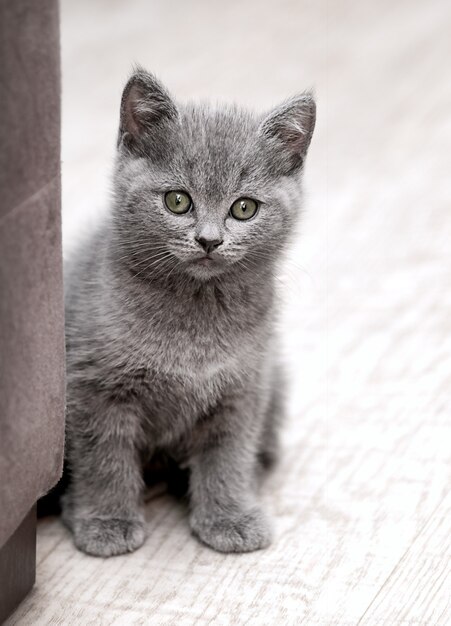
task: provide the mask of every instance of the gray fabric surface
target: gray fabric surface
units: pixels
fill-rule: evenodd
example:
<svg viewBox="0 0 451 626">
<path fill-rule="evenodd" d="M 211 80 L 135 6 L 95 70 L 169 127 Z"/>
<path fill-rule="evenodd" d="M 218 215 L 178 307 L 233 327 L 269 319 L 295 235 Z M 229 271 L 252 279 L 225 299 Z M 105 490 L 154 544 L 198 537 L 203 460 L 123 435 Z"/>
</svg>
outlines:
<svg viewBox="0 0 451 626">
<path fill-rule="evenodd" d="M 50 0 L 37 3 L 30 0 L 0 1 L 0 347 L 0 547 L 8 539 L 35 501 L 58 480 L 61 472 L 64 436 L 64 336 L 60 204 L 60 90 L 58 2 Z"/>
</svg>

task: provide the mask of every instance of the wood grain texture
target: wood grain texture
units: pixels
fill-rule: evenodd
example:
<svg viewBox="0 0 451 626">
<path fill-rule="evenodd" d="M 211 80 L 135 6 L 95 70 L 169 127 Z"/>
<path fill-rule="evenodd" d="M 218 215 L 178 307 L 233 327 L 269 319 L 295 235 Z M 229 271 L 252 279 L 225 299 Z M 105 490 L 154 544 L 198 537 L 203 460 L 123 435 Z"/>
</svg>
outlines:
<svg viewBox="0 0 451 626">
<path fill-rule="evenodd" d="M 430 625 L 444 623 L 443 620 L 450 615 L 451 603 L 451 574 L 450 570 L 451 554 L 451 535 L 450 530 L 451 508 L 451 494 L 448 495 L 438 506 L 388 577 L 362 617 L 358 624 L 368 624 L 383 623 L 388 613 L 394 623 L 423 624 Z"/>
<path fill-rule="evenodd" d="M 256 554 L 223 556 L 203 547 L 188 533 L 186 509 L 164 494 L 147 504 L 148 539 L 141 551 L 106 561 L 79 554 L 58 519 L 39 523 L 37 586 L 8 624 L 220 625 L 303 624 L 309 625 L 450 624 L 449 598 L 451 354 L 451 219 L 449 173 L 451 169 L 451 42 L 451 4 L 445 0 L 360 2 L 272 0 L 224 3 L 132 0 L 128 2 L 62 2 L 63 70 L 63 221 L 66 250 L 99 213 L 107 200 L 108 174 L 115 141 L 120 90 L 134 60 L 155 71 L 180 98 L 199 97 L 233 100 L 263 109 L 304 88 L 314 85 L 318 101 L 318 121 L 306 171 L 306 209 L 298 238 L 280 280 L 285 307 L 281 325 L 292 382 L 282 464 L 265 485 L 261 496 L 275 521 L 274 543 L 268 550 Z"/>
</svg>

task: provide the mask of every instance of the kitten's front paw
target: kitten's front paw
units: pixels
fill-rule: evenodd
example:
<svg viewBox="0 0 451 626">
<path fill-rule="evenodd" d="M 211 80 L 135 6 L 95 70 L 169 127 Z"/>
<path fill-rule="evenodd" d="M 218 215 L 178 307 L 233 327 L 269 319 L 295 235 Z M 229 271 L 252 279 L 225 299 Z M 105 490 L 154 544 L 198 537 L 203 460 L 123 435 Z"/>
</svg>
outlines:
<svg viewBox="0 0 451 626">
<path fill-rule="evenodd" d="M 233 552 L 250 552 L 268 547 L 271 542 L 271 532 L 269 523 L 264 513 L 258 507 L 248 511 L 244 511 L 231 515 L 210 517 L 203 515 L 198 511 L 194 511 L 191 517 L 191 528 L 194 534 L 205 544 L 220 552 L 228 553 Z"/>
<path fill-rule="evenodd" d="M 72 521 L 72 527 L 74 534 L 74 540 L 76 547 L 87 554 L 104 557 L 118 555 L 134 551 L 142 545 L 145 539 L 145 535 L 144 522 L 140 520 L 135 520 L 111 518 L 111 519 L 92 518 L 90 519 L 80 519 Z"/>
</svg>

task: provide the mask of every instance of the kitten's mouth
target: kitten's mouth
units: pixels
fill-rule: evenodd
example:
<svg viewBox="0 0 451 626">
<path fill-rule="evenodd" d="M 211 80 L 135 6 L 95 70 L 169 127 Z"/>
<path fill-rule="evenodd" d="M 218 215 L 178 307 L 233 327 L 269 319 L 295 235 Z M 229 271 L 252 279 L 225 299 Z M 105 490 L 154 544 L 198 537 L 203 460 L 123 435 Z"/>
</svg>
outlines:
<svg viewBox="0 0 451 626">
<path fill-rule="evenodd" d="M 213 263 L 215 263 L 216 260 L 208 254 L 204 256 L 195 260 L 195 263 L 203 265 L 209 265 Z"/>
<path fill-rule="evenodd" d="M 188 266 L 193 274 L 201 278 L 207 278 L 218 273 L 220 273 L 226 268 L 222 258 L 210 255 L 212 254 L 205 254 L 204 256 L 198 257 L 191 260 Z"/>
<path fill-rule="evenodd" d="M 191 260 L 191 264 L 197 265 L 206 266 L 220 265 L 222 260 L 221 257 L 211 253 L 207 253 L 202 256 L 199 256 Z"/>
</svg>

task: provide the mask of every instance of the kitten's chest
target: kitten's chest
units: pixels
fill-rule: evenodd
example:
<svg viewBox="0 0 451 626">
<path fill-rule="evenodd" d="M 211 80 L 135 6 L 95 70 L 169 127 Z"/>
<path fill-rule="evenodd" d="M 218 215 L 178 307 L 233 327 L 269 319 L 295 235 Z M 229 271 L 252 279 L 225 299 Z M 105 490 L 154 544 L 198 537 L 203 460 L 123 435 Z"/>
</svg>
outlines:
<svg viewBox="0 0 451 626">
<path fill-rule="evenodd" d="M 182 357 L 178 363 L 173 359 L 172 364 L 168 358 L 163 369 L 158 360 L 138 363 L 131 359 L 116 367 L 110 380 L 114 397 L 126 404 L 131 405 L 140 417 L 143 431 L 154 446 L 166 448 L 176 446 L 191 436 L 200 420 L 211 412 L 212 407 L 218 406 L 224 398 L 240 384 L 239 375 L 233 368 L 222 367 L 206 373 L 211 367 L 189 369 Z"/>
<path fill-rule="evenodd" d="M 206 415 L 229 393 L 245 383 L 247 376 L 258 367 L 258 361 L 266 335 L 265 315 L 258 316 L 252 307 L 242 311 L 239 306 L 232 303 L 195 301 L 188 306 L 176 301 L 169 310 L 159 302 L 148 309 L 148 314 L 126 320 L 120 342 L 113 342 L 116 351 L 113 359 L 108 361 L 113 364 L 110 374 L 115 396 L 126 402 L 131 402 L 137 407 L 152 440 L 162 445 L 171 445 L 193 429 L 194 425 L 202 415 Z"/>
<path fill-rule="evenodd" d="M 131 396 L 138 407 L 142 418 L 143 427 L 151 436 L 152 441 L 162 445 L 176 441 L 185 433 L 191 430 L 199 419 L 210 412 L 212 406 L 216 405 L 233 387 L 235 383 L 233 372 L 229 375 L 223 373 L 214 375 L 208 379 L 194 375 L 184 377 L 155 370 L 151 368 L 144 368 L 131 372 L 128 378 L 122 378 L 121 385 L 123 390 L 127 385 L 131 392 Z"/>
<path fill-rule="evenodd" d="M 225 299 L 213 292 L 199 297 L 193 297 L 188 302 L 176 299 L 170 302 L 158 302 L 150 309 L 148 314 L 140 317 L 138 324 L 133 324 L 130 329 L 136 338 L 136 330 L 140 338 L 138 354 L 145 360 L 150 368 L 171 376 L 193 376 L 207 379 L 218 373 L 235 369 L 242 358 L 251 351 L 261 322 L 261 314 L 253 304 L 235 303 L 230 299 Z"/>
</svg>

